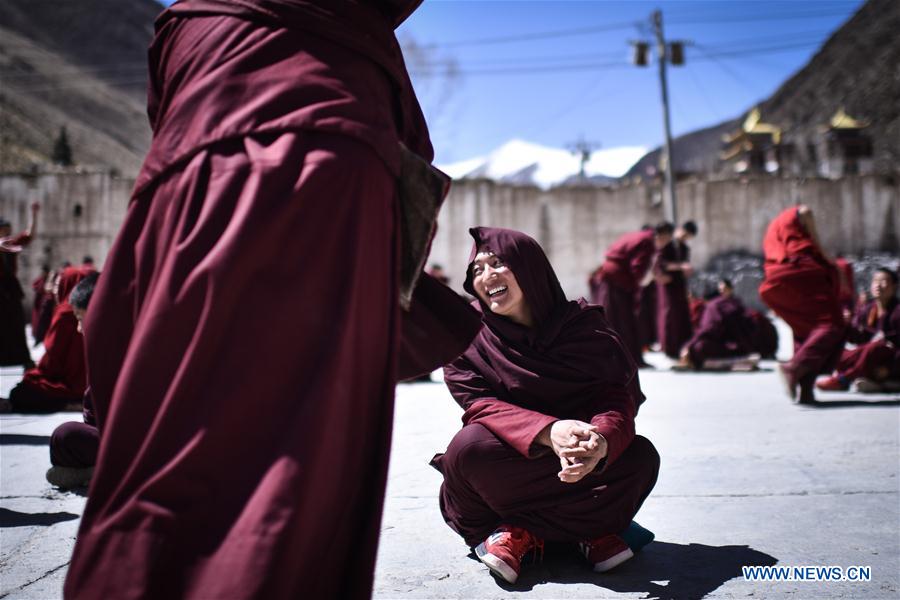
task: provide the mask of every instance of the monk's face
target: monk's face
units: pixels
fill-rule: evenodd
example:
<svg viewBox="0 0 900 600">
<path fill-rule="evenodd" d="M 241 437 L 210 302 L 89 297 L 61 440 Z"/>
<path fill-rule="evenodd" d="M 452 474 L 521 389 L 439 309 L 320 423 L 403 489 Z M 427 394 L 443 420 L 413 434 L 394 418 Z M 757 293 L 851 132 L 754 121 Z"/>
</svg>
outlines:
<svg viewBox="0 0 900 600">
<path fill-rule="evenodd" d="M 489 307 L 492 312 L 509 318 L 515 322 L 530 326 L 531 322 L 530 311 L 522 291 L 513 273 L 505 263 L 497 256 L 491 252 L 483 251 L 477 254 L 472 266 L 473 284 L 474 289 L 479 298 Z"/>
<path fill-rule="evenodd" d="M 671 242 L 672 238 L 672 233 L 657 233 L 655 236 L 655 244 L 657 249 L 662 249 Z"/>
<path fill-rule="evenodd" d="M 0 238 L 7 237 L 11 236 L 11 228 L 10 226 L 2 225 L 4 226 L 0 226 Z"/>
<path fill-rule="evenodd" d="M 732 295 L 733 291 L 731 287 L 724 282 L 718 282 L 718 290 L 721 295 L 727 297 Z"/>
<path fill-rule="evenodd" d="M 888 300 L 894 296 L 896 292 L 896 286 L 888 274 L 880 271 L 878 271 L 873 275 L 870 288 L 870 291 L 873 297 L 877 300 Z"/>
</svg>

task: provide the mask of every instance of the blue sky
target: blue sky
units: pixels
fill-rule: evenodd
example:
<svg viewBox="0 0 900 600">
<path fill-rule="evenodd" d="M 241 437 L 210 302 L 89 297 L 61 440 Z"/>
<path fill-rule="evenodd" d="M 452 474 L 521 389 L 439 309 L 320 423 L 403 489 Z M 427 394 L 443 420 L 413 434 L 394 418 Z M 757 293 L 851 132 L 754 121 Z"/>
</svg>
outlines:
<svg viewBox="0 0 900 600">
<path fill-rule="evenodd" d="M 657 66 L 653 63 L 642 69 L 628 63 L 629 40 L 650 39 L 649 18 L 654 9 L 662 10 L 666 37 L 693 42 L 686 49 L 686 66 L 669 69 L 672 127 L 675 135 L 733 118 L 766 97 L 810 59 L 825 40 L 861 6 L 862 0 L 704 1 L 666 0 L 657 2 L 600 0 L 584 1 L 544 1 L 428 0 L 398 29 L 398 37 L 424 47 L 424 64 L 409 60 L 410 71 L 431 127 L 437 162 L 446 163 L 484 154 L 515 137 L 561 148 L 581 138 L 605 148 L 628 145 L 657 146 L 663 138 Z M 443 75 L 448 60 L 456 63 L 459 74 L 451 80 Z"/>
</svg>

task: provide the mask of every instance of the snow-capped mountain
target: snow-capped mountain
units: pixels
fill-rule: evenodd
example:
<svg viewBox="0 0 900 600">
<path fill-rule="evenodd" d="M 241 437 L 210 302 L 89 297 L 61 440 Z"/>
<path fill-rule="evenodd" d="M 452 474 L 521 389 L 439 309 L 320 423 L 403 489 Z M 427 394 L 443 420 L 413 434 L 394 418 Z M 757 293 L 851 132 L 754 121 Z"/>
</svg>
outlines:
<svg viewBox="0 0 900 600">
<path fill-rule="evenodd" d="M 454 179 L 485 178 L 508 183 L 536 185 L 545 189 L 568 182 L 580 172 L 580 157 L 567 150 L 543 146 L 514 138 L 485 156 L 437 166 Z M 585 175 L 593 181 L 616 178 L 626 173 L 630 167 L 646 153 L 646 148 L 626 146 L 594 151 L 585 167 Z"/>
</svg>

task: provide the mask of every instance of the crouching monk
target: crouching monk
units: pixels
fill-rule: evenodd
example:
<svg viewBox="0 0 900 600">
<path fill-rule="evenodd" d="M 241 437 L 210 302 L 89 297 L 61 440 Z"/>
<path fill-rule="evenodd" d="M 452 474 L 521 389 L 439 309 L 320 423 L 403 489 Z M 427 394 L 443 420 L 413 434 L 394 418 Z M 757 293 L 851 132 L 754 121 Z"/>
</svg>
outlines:
<svg viewBox="0 0 900 600">
<path fill-rule="evenodd" d="M 550 263 L 537 242 L 522 233 L 503 229 L 473 228 L 475 243 L 464 286 L 475 298 L 485 326 L 464 354 L 445 368 L 445 380 L 456 401 L 464 408 L 463 428 L 454 436 L 445 454 L 435 456 L 432 463 L 445 477 L 440 492 L 440 507 L 445 520 L 476 552 L 493 573 L 511 583 L 517 580 L 523 555 L 547 541 L 577 543 L 596 571 L 606 571 L 634 555 L 621 536 L 656 482 L 660 458 L 648 439 L 635 435 L 634 419 L 643 396 L 640 389 L 635 362 L 605 318 L 602 308 L 567 300 Z"/>
<path fill-rule="evenodd" d="M 794 340 L 794 355 L 789 362 L 778 365 L 790 398 L 797 403 L 814 403 L 813 387 L 818 374 L 831 372 L 840 357 L 847 333 L 839 298 L 840 280 L 837 268 L 820 245 L 812 212 L 805 204 L 784 209 L 770 224 L 763 239 L 765 281 L 759 287 L 760 296 L 767 305 L 792 328 Z"/>
</svg>

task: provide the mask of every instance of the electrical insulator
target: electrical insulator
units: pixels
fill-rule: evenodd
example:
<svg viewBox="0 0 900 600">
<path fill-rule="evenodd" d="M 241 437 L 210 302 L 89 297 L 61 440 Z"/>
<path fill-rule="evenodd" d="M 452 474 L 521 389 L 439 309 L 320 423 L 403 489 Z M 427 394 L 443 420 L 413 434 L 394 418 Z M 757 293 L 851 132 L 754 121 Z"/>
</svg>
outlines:
<svg viewBox="0 0 900 600">
<path fill-rule="evenodd" d="M 643 67 L 648 65 L 649 45 L 647 42 L 632 42 L 632 64 Z"/>
<path fill-rule="evenodd" d="M 684 43 L 679 41 L 669 43 L 670 53 L 670 64 L 679 66 L 684 64 Z"/>
</svg>

